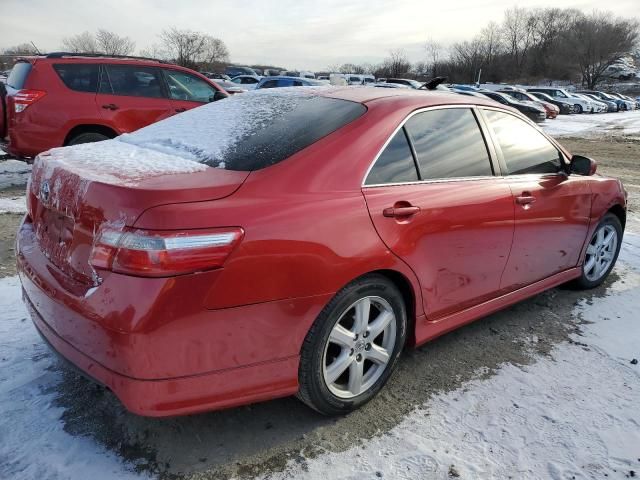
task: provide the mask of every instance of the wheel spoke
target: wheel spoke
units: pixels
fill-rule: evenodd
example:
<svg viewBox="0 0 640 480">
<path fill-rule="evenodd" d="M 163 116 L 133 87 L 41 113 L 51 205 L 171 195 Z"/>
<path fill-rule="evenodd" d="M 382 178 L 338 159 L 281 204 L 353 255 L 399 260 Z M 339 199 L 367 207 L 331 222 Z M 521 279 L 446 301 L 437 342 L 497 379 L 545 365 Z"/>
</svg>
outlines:
<svg viewBox="0 0 640 480">
<path fill-rule="evenodd" d="M 327 383 L 331 384 L 335 382 L 344 372 L 353 363 L 353 357 L 349 355 L 348 351 L 344 350 L 326 369 L 325 379 Z"/>
<path fill-rule="evenodd" d="M 330 341 L 343 347 L 351 348 L 354 340 L 355 340 L 355 334 L 345 328 L 341 324 L 336 324 L 332 330 L 329 337 Z"/>
<path fill-rule="evenodd" d="M 596 237 L 596 241 L 598 246 L 599 246 L 603 245 L 604 239 L 604 228 L 600 228 L 597 232 Z"/>
<path fill-rule="evenodd" d="M 373 340 L 379 336 L 394 318 L 393 313 L 385 310 L 379 314 L 373 322 L 369 325 L 367 330 L 369 334 L 370 339 Z"/>
<path fill-rule="evenodd" d="M 364 362 L 353 361 L 349 367 L 349 376 L 348 389 L 353 396 L 358 395 L 361 391 L 364 372 Z"/>
<path fill-rule="evenodd" d="M 586 253 L 588 255 L 593 255 L 595 254 L 597 250 L 595 246 L 593 244 L 589 244 L 587 248 Z"/>
<path fill-rule="evenodd" d="M 390 359 L 389 354 L 387 350 L 375 344 L 371 344 L 371 349 L 367 353 L 367 358 L 371 360 L 371 361 L 380 365 L 386 365 Z"/>
<path fill-rule="evenodd" d="M 360 334 L 365 332 L 369 321 L 371 303 L 369 298 L 364 298 L 356 304 L 355 309 L 355 320 L 353 330 L 356 333 Z"/>
<path fill-rule="evenodd" d="M 587 276 L 590 276 L 590 274 L 596 265 L 596 260 L 595 256 L 591 256 L 593 257 L 589 258 L 585 265 L 584 269 Z"/>
</svg>

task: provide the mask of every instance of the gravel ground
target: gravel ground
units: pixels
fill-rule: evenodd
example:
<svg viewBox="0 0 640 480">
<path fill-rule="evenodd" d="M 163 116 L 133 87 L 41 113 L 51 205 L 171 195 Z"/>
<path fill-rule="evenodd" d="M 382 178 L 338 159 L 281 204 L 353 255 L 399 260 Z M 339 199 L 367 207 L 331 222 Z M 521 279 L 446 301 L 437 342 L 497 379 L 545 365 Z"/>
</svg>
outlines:
<svg viewBox="0 0 640 480">
<path fill-rule="evenodd" d="M 408 413 L 425 404 L 434 394 L 455 390 L 469 380 L 491 375 L 502 364 L 525 365 L 531 362 L 533 354 L 547 355 L 556 344 L 571 339 L 578 326 L 571 313 L 578 302 L 602 295 L 608 287 L 604 286 L 589 293 L 573 291 L 565 288 L 554 289 L 445 336 L 420 348 L 405 352 L 391 381 L 376 399 L 359 411 L 342 418 L 324 418 L 291 398 L 213 413 L 161 420 L 143 418 L 127 413 L 111 393 L 94 385 L 60 364 L 54 367 L 62 373 L 62 380 L 53 386 L 54 406 L 60 409 L 65 432 L 103 446 L 142 473 L 156 474 L 161 478 L 216 479 L 234 475 L 247 478 L 282 470 L 289 461 L 300 462 L 324 452 L 338 452 L 357 444 L 365 446 L 368 440 L 389 430 L 400 423 Z M 638 144 L 636 139 L 593 139 L 566 138 L 561 141 L 574 152 L 586 154 L 598 159 L 602 173 L 620 176 L 631 193 L 631 211 L 640 212 L 640 183 L 638 161 Z M 13 242 L 20 215 L 0 214 L 0 277 L 15 274 Z M 15 189 L 0 194 L 15 195 Z"/>
</svg>

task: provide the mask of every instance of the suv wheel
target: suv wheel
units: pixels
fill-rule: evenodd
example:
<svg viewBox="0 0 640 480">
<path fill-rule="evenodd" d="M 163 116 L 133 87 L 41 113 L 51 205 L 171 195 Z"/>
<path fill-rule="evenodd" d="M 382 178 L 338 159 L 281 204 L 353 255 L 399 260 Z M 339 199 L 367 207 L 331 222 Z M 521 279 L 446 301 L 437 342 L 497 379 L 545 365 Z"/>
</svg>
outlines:
<svg viewBox="0 0 640 480">
<path fill-rule="evenodd" d="M 596 287 L 604 281 L 615 265 L 619 252 L 623 235 L 623 230 L 619 218 L 613 214 L 609 213 L 603 217 L 603 218 L 596 229 L 588 245 L 582 267 L 582 275 L 575 282 L 577 286 L 584 289 L 588 289 Z"/>
<path fill-rule="evenodd" d="M 93 132 L 82 133 L 77 135 L 70 139 L 67 144 L 68 146 L 102 141 L 107 140 L 111 138 L 101 133 Z"/>
<path fill-rule="evenodd" d="M 403 297 L 394 284 L 382 275 L 372 274 L 355 281 L 341 290 L 322 311 L 314 323 L 303 344 L 299 373 L 300 390 L 298 396 L 304 403 L 321 413 L 328 415 L 343 414 L 356 409 L 373 398 L 388 380 L 396 364 L 406 339 L 406 310 Z"/>
</svg>

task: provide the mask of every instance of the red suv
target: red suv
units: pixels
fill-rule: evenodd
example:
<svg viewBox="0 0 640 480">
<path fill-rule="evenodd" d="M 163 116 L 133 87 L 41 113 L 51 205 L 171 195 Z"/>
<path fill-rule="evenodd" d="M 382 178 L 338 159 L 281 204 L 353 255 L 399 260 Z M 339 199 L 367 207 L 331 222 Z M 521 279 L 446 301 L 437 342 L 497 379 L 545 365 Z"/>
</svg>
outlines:
<svg viewBox="0 0 640 480">
<path fill-rule="evenodd" d="M 103 140 L 133 131 L 178 113 L 227 96 L 223 89 L 204 76 L 189 69 L 155 60 L 130 57 L 85 56 L 76 54 L 54 53 L 44 56 L 19 58 L 8 77 L 6 91 L 0 92 L 0 142 L 5 150 L 18 157 L 32 157 L 51 148 Z"/>
</svg>

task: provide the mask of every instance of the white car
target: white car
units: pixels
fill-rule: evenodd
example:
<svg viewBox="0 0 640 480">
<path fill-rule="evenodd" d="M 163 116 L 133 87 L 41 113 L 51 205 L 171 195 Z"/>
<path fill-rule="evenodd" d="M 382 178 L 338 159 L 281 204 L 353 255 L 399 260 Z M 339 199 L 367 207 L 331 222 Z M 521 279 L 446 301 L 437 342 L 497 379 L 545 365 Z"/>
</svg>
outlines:
<svg viewBox="0 0 640 480">
<path fill-rule="evenodd" d="M 571 98 L 577 98 L 586 100 L 591 105 L 590 110 L 591 113 L 605 113 L 608 109 L 607 105 L 602 102 L 593 99 L 585 95 L 577 93 L 571 93 Z"/>
<path fill-rule="evenodd" d="M 555 99 L 571 103 L 574 107 L 574 113 L 592 112 L 593 105 L 592 102 L 575 96 L 562 88 L 554 87 L 529 87 L 526 91 L 533 92 L 540 92 L 545 93 Z"/>
<path fill-rule="evenodd" d="M 240 85 L 244 88 L 249 90 L 251 89 L 255 89 L 256 85 L 258 84 L 262 77 L 258 76 L 250 75 L 241 75 L 234 77 L 231 81 Z"/>
</svg>

